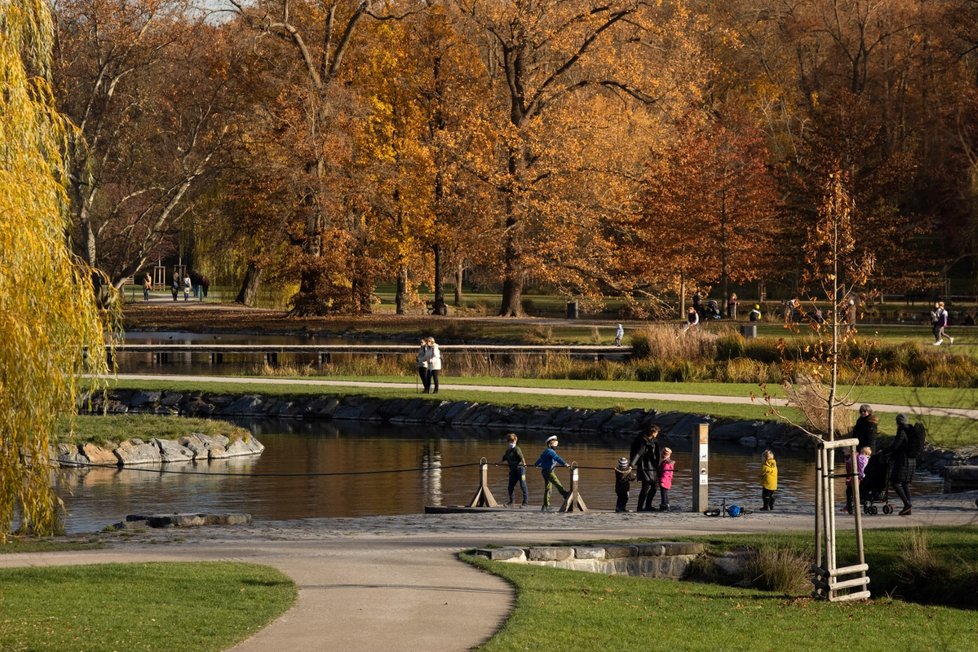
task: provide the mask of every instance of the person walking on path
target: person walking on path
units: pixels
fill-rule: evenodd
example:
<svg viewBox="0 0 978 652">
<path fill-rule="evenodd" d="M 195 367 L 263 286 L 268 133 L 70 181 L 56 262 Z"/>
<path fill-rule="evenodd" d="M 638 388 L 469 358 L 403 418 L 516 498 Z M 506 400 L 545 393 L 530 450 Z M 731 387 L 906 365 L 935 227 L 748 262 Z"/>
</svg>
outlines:
<svg viewBox="0 0 978 652">
<path fill-rule="evenodd" d="M 657 477 L 660 460 L 660 449 L 657 439 L 661 429 L 658 425 L 651 425 L 647 433 L 638 436 L 633 440 L 630 451 L 630 464 L 636 471 L 636 478 L 642 482 L 636 512 L 648 512 L 655 511 L 652 505 L 657 486 Z"/>
<path fill-rule="evenodd" d="M 859 409 L 859 416 L 851 432 L 851 436 L 859 440 L 857 450 L 861 450 L 866 446 L 876 450 L 876 441 L 878 430 L 878 417 L 874 414 L 871 406 L 867 404 L 862 404 Z"/>
<path fill-rule="evenodd" d="M 848 333 L 856 333 L 857 309 L 855 302 L 855 300 L 850 298 L 848 304 L 846 311 L 845 318 L 846 327 L 844 332 Z"/>
<path fill-rule="evenodd" d="M 760 473 L 762 488 L 762 501 L 763 505 L 760 511 L 773 511 L 778 485 L 778 471 L 776 462 L 772 451 L 769 449 L 762 452 L 762 464 Z"/>
<path fill-rule="evenodd" d="M 150 292 L 152 289 L 152 279 L 151 274 L 147 272 L 144 277 L 143 282 L 143 291 L 144 301 L 148 301 L 150 297 Z"/>
<path fill-rule="evenodd" d="M 933 331 L 935 340 L 933 345 L 941 345 L 946 337 L 950 345 L 954 343 L 954 338 L 949 335 L 945 332 L 949 322 L 948 314 L 945 308 L 944 302 L 936 302 L 935 309 L 932 313 Z"/>
<path fill-rule="evenodd" d="M 430 378 L 428 372 L 428 347 L 426 338 L 421 338 L 420 343 L 420 347 L 416 356 L 416 363 L 418 374 L 422 382 L 423 393 L 428 393 L 430 386 Z"/>
<path fill-rule="evenodd" d="M 185 275 L 183 281 L 183 286 L 184 300 L 188 302 L 192 287 L 192 283 L 191 279 L 189 275 Z"/>
<path fill-rule="evenodd" d="M 910 438 L 913 433 L 907 415 L 901 413 L 896 416 L 897 429 L 895 437 L 884 452 L 891 460 L 890 480 L 894 490 L 903 503 L 903 508 L 898 514 L 902 516 L 910 515 L 912 506 L 910 487 L 916 467 L 916 460 L 910 449 Z"/>
<path fill-rule="evenodd" d="M 635 472 L 629 464 L 628 458 L 622 457 L 618 459 L 618 464 L 615 468 L 615 472 L 616 512 L 618 513 L 627 512 L 627 504 L 629 496 L 631 481 L 635 480 Z"/>
<path fill-rule="evenodd" d="M 508 464 L 509 470 L 508 493 L 508 499 L 507 506 L 512 506 L 514 503 L 514 491 L 517 484 L 519 484 L 522 494 L 522 502 L 521 507 L 527 506 L 528 502 L 528 489 L 526 479 L 526 461 L 520 448 L 517 446 L 518 438 L 514 432 L 507 435 L 508 447 L 502 457 L 502 462 Z"/>
<path fill-rule="evenodd" d="M 622 341 L 624 334 L 624 329 L 622 324 L 618 322 L 615 336 L 614 345 L 618 347 L 622 346 Z"/>
<path fill-rule="evenodd" d="M 670 512 L 669 494 L 672 486 L 675 464 L 671 457 L 672 450 L 666 446 L 662 451 L 662 459 L 659 466 L 658 483 L 659 483 L 660 501 L 659 512 Z"/>
<path fill-rule="evenodd" d="M 737 316 L 738 298 L 736 293 L 731 293 L 731 294 L 727 302 L 727 317 L 732 320 L 737 321 Z"/>
<path fill-rule="evenodd" d="M 548 512 L 553 511 L 550 504 L 552 488 L 556 488 L 564 499 L 569 498 L 570 492 L 566 490 L 560 482 L 554 470 L 558 466 L 565 467 L 570 466 L 555 452 L 559 442 L 557 436 L 553 435 L 546 440 L 546 447 L 533 466 L 540 468 L 544 483 L 543 504 L 540 511 Z"/>
<path fill-rule="evenodd" d="M 440 349 L 434 338 L 429 336 L 426 341 L 427 349 L 426 359 L 429 382 L 429 386 L 426 390 L 426 392 L 430 389 L 431 393 L 437 394 L 439 390 L 439 375 L 442 368 L 442 361 L 440 353 Z"/>
<path fill-rule="evenodd" d="M 178 296 L 180 285 L 180 281 L 178 276 L 175 272 L 171 284 L 171 292 L 174 303 L 178 300 Z"/>
</svg>

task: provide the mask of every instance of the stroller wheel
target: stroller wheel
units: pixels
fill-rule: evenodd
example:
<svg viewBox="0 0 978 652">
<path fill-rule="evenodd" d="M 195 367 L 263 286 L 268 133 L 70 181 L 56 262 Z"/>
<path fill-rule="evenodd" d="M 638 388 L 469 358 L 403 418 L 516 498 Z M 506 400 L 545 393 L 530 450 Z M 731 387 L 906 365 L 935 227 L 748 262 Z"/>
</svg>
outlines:
<svg viewBox="0 0 978 652">
<path fill-rule="evenodd" d="M 878 513 L 878 509 L 875 505 L 868 507 L 868 510 L 869 514 L 873 515 L 877 515 Z"/>
<path fill-rule="evenodd" d="M 893 512 L 893 508 L 888 504 L 883 506 L 883 513 L 888 515 L 892 513 Z"/>
</svg>

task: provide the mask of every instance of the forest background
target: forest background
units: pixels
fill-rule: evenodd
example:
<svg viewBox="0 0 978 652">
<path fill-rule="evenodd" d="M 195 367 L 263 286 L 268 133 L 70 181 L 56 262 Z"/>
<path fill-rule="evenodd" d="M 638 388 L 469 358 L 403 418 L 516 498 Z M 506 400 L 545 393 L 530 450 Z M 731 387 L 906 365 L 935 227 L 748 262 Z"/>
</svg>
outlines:
<svg viewBox="0 0 978 652">
<path fill-rule="evenodd" d="M 239 288 L 238 301 L 252 305 L 261 286 L 273 286 L 295 315 L 371 312 L 377 283 L 394 281 L 397 313 L 418 302 L 418 287 L 433 288 L 435 311 L 446 305 L 442 284 L 452 276 L 458 303 L 462 280 L 501 290 L 500 315 L 522 315 L 522 292 L 529 284 L 596 305 L 609 296 L 624 298 L 627 316 L 644 317 L 663 309 L 662 298 L 710 288 L 725 299 L 734 285 L 760 280 L 806 294 L 803 270 L 829 175 L 841 170 L 852 204 L 853 246 L 846 256 L 872 262 L 866 292 L 925 292 L 937 286 L 951 264 L 978 251 L 978 0 L 747 0 L 703 1 L 365 0 L 214 0 L 202 6 L 189 0 L 56 0 L 55 94 L 59 107 L 76 125 L 69 139 L 71 238 L 75 251 L 117 287 L 163 260 L 189 262 L 196 273 Z"/>
</svg>

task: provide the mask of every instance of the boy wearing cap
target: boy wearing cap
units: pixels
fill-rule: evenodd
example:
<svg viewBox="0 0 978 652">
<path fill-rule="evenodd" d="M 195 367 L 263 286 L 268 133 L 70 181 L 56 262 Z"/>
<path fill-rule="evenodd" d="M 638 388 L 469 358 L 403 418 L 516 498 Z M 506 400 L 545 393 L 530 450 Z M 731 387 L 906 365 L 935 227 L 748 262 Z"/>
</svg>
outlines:
<svg viewBox="0 0 978 652">
<path fill-rule="evenodd" d="M 540 467 L 544 482 L 544 496 L 541 511 L 553 511 L 550 505 L 551 488 L 555 486 L 559 493 L 566 499 L 571 494 L 562 486 L 553 469 L 558 466 L 567 467 L 568 465 L 555 451 L 558 441 L 557 435 L 552 435 L 546 441 L 546 447 L 533 466 Z"/>
<path fill-rule="evenodd" d="M 620 457 L 615 472 L 615 489 L 617 498 L 615 511 L 619 513 L 623 512 L 627 512 L 627 503 L 629 496 L 630 486 L 630 482 L 636 478 L 635 470 L 630 467 L 628 458 Z"/>
</svg>

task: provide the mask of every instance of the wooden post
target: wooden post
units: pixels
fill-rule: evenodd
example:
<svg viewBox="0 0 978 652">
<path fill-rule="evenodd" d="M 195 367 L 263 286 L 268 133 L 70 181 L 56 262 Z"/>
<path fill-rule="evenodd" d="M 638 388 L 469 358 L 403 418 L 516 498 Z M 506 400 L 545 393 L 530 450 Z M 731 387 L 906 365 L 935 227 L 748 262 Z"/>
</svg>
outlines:
<svg viewBox="0 0 978 652">
<path fill-rule="evenodd" d="M 468 507 L 496 507 L 497 503 L 490 490 L 488 484 L 488 460 L 484 457 L 480 459 L 480 485 L 477 491 L 468 505 Z"/>
<path fill-rule="evenodd" d="M 709 426 L 706 422 L 695 425 L 692 435 L 692 494 L 693 504 L 692 511 L 698 513 L 702 512 L 708 508 L 708 448 Z"/>
<path fill-rule="evenodd" d="M 579 470 L 577 462 L 572 462 L 570 466 L 570 491 L 559 511 L 562 512 L 587 512 L 588 510 L 578 490 L 579 474 Z"/>
</svg>

